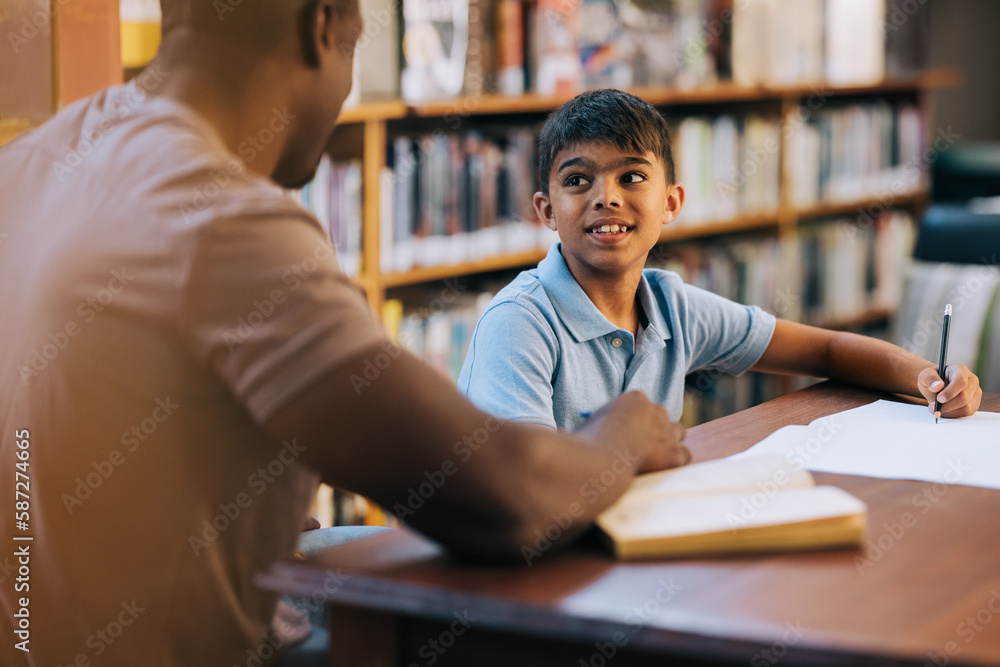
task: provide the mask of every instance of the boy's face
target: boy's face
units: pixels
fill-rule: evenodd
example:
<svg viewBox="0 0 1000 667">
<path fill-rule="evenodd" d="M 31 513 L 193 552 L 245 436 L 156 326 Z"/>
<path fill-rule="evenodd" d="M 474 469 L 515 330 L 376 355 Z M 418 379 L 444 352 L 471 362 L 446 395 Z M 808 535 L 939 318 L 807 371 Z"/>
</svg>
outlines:
<svg viewBox="0 0 1000 667">
<path fill-rule="evenodd" d="M 681 185 L 668 185 L 661 159 L 653 152 L 633 153 L 606 142 L 582 142 L 561 150 L 554 158 L 549 179 L 549 196 L 537 192 L 534 197 L 535 209 L 544 224 L 559 233 L 564 257 L 571 271 L 577 278 L 600 275 L 617 276 L 630 271 L 641 271 L 649 252 L 659 239 L 662 226 L 672 221 L 683 206 L 684 192 Z"/>
</svg>

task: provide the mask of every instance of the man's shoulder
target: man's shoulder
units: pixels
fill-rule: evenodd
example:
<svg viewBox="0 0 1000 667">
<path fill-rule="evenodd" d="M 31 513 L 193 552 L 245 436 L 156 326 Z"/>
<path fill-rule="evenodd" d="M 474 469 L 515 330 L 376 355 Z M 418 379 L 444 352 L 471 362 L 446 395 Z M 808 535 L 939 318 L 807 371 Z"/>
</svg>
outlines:
<svg viewBox="0 0 1000 667">
<path fill-rule="evenodd" d="M 125 85 L 109 88 L 94 96 L 86 107 L 82 107 L 78 116 L 79 129 L 70 128 L 68 136 L 90 137 L 98 149 L 103 142 L 107 144 L 99 159 L 95 158 L 93 167 L 101 169 L 93 177 L 120 184 L 119 195 L 158 214 L 182 221 L 184 227 L 195 228 L 221 218 L 274 215 L 285 216 L 305 215 L 302 209 L 285 195 L 281 188 L 265 177 L 251 170 L 257 151 L 249 140 L 240 145 L 237 154 L 230 152 L 209 124 L 194 111 L 177 101 L 164 97 L 150 97 L 133 86 Z"/>
</svg>

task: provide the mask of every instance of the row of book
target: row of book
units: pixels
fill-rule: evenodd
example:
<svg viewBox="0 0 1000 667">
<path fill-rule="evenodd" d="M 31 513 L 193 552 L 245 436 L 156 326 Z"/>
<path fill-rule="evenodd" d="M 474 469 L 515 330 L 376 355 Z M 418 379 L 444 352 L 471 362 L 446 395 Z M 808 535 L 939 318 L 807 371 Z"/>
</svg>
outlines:
<svg viewBox="0 0 1000 667">
<path fill-rule="evenodd" d="M 464 133 L 440 133 L 415 137 L 399 136 L 392 144 L 391 164 L 384 170 L 380 185 L 380 261 L 383 272 L 406 271 L 414 267 L 437 266 L 484 259 L 492 256 L 525 252 L 547 247 L 556 235 L 537 223 L 531 200 L 536 189 L 536 153 L 533 127 L 483 129 Z"/>
<path fill-rule="evenodd" d="M 891 209 L 873 217 L 863 212 L 857 218 L 820 221 L 802 226 L 792 238 L 752 237 L 707 244 L 684 244 L 657 246 L 649 256 L 647 266 L 675 271 L 687 282 L 743 304 L 755 304 L 781 318 L 828 326 L 849 323 L 866 314 L 894 309 L 902 298 L 902 282 L 914 242 L 914 225 L 908 213 Z M 424 299 L 388 300 L 383 307 L 383 319 L 389 331 L 406 347 L 451 378 L 457 379 L 475 326 L 497 289 L 476 292 L 461 285 L 429 286 Z M 763 388 L 748 397 L 771 396 Z M 754 403 L 747 403 L 733 409 L 742 409 Z M 447 290 L 447 299 L 437 292 Z"/>
<path fill-rule="evenodd" d="M 674 152 L 679 180 L 685 187 L 685 206 L 676 224 L 700 223 L 710 220 L 731 220 L 741 215 L 776 214 L 779 202 L 781 151 L 781 126 L 778 119 L 768 119 L 753 115 L 743 117 L 721 115 L 713 118 L 689 117 L 670 123 L 674 128 Z"/>
<path fill-rule="evenodd" d="M 741 85 L 860 85 L 877 83 L 886 77 L 903 78 L 917 73 L 925 65 L 928 18 L 922 2 L 906 0 L 741 0 L 734 3 L 731 40 L 732 81 Z"/>
<path fill-rule="evenodd" d="M 787 139 L 789 200 L 794 208 L 807 209 L 820 204 L 875 200 L 891 206 L 896 198 L 925 189 L 924 122 L 916 106 L 879 101 L 810 111 L 782 121 L 756 115 L 670 118 L 679 180 L 686 187 L 685 207 L 674 224 L 679 226 L 736 220 L 751 215 L 777 216 L 781 183 L 781 141 Z M 389 158 L 380 178 L 380 270 L 385 273 L 402 272 L 421 267 L 443 266 L 544 249 L 558 236 L 538 222 L 531 200 L 537 189 L 535 127 L 483 126 L 472 131 L 398 136 L 391 143 Z M 361 163 L 334 164 L 324 156 L 314 181 L 296 195 L 306 208 L 313 210 L 334 239 L 344 271 L 354 276 L 361 269 Z"/>
<path fill-rule="evenodd" d="M 866 313 L 894 310 L 900 302 L 905 272 L 914 244 L 914 224 L 908 213 L 894 209 L 874 214 L 861 209 L 855 218 L 819 221 L 800 226 L 793 237 L 748 239 L 707 244 L 672 244 L 657 246 L 650 254 L 647 265 L 677 272 L 686 282 L 741 303 L 755 304 L 782 318 L 821 325 L 849 322 Z"/>
<path fill-rule="evenodd" d="M 302 188 L 285 192 L 289 197 L 314 214 L 333 241 L 340 266 L 346 275 L 355 276 L 361 273 L 362 241 L 362 166 L 359 160 L 342 163 L 334 162 L 325 154 L 319 163 L 314 179 Z"/>
<path fill-rule="evenodd" d="M 884 101 L 838 107 L 814 111 L 803 108 L 788 125 L 788 158 L 795 168 L 789 170 L 790 201 L 793 205 L 801 208 L 823 203 L 841 203 L 873 198 L 888 199 L 926 189 L 925 124 L 917 107 L 908 103 L 892 105 Z"/>
<path fill-rule="evenodd" d="M 926 58 L 927 12 L 916 0 L 467 0 L 360 0 L 365 27 L 356 56 L 356 90 L 352 99 L 401 98 L 416 102 L 464 95 L 541 93 L 562 95 L 597 87 L 673 86 L 690 88 L 730 79 L 742 85 L 872 84 L 886 77 L 906 77 L 922 69 Z"/>
</svg>

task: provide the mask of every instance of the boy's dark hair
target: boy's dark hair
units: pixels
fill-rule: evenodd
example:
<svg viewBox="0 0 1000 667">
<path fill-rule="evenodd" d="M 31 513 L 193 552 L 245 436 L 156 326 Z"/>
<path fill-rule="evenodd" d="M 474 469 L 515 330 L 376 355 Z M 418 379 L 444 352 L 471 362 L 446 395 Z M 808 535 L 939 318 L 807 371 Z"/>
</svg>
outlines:
<svg viewBox="0 0 1000 667">
<path fill-rule="evenodd" d="M 561 150 L 576 143 L 605 141 L 617 145 L 620 149 L 642 153 L 650 150 L 659 156 L 663 164 L 668 184 L 675 183 L 675 170 L 671 147 L 670 133 L 666 121 L 654 107 L 639 98 L 615 89 L 602 89 L 582 93 L 564 104 L 549 116 L 541 130 L 539 142 L 539 176 L 542 192 L 549 195 L 549 178 L 553 160 Z"/>
</svg>

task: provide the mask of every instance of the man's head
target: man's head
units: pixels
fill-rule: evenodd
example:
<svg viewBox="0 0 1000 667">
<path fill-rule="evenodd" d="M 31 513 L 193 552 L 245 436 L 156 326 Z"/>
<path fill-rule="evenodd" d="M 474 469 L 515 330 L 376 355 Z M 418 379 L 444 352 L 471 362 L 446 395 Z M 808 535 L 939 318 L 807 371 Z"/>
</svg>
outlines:
<svg viewBox="0 0 1000 667">
<path fill-rule="evenodd" d="M 670 133 L 666 122 L 656 109 L 646 102 L 632 95 L 613 89 L 603 89 L 583 93 L 563 105 L 549 116 L 541 131 L 539 143 L 539 179 L 542 192 L 547 196 L 554 161 L 560 151 L 576 143 L 610 143 L 623 150 L 635 153 L 652 152 L 659 157 L 669 185 L 675 182 L 675 168 L 672 154 Z"/>
<path fill-rule="evenodd" d="M 201 82 L 187 88 L 196 106 L 203 102 L 203 111 L 219 107 L 218 98 L 242 112 L 270 105 L 288 109 L 284 117 L 292 118 L 275 146 L 282 146 L 275 165 L 261 170 L 285 187 L 298 187 L 310 181 L 351 86 L 354 49 L 363 26 L 356 0 L 161 0 L 163 19 L 163 42 L 159 56 L 167 60 L 168 71 L 187 71 Z M 271 113 L 240 131 L 254 134 L 265 126 Z"/>
</svg>

